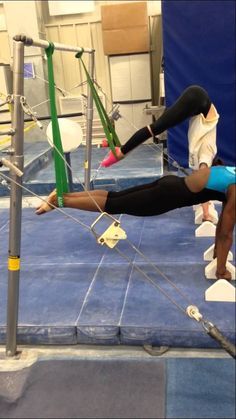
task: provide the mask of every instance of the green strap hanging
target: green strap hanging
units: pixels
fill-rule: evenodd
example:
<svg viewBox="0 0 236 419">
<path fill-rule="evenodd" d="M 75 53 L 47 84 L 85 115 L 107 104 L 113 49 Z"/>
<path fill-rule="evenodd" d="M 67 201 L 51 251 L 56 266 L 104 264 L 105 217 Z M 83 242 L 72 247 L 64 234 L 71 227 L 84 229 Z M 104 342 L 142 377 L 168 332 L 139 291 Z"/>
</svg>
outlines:
<svg viewBox="0 0 236 419">
<path fill-rule="evenodd" d="M 66 166 L 65 162 L 62 157 L 64 153 L 63 151 L 61 139 L 59 126 L 57 116 L 56 102 L 55 95 L 55 87 L 54 77 L 52 57 L 54 51 L 54 47 L 53 43 L 50 43 L 49 47 L 45 49 L 47 57 L 48 72 L 49 90 L 50 105 L 52 126 L 53 142 L 55 146 L 54 149 L 54 164 L 55 170 L 56 184 L 58 203 L 58 207 L 63 207 L 63 193 L 69 192 L 67 174 Z"/>
<path fill-rule="evenodd" d="M 116 156 L 115 146 L 121 146 L 121 144 L 113 126 L 108 116 L 99 96 L 94 86 L 94 84 L 90 76 L 82 59 L 83 49 L 82 52 L 80 52 L 76 54 L 76 58 L 80 59 L 85 72 L 88 84 L 91 90 L 92 95 L 99 115 L 104 131 L 106 137 L 110 148 L 114 155 Z"/>
</svg>

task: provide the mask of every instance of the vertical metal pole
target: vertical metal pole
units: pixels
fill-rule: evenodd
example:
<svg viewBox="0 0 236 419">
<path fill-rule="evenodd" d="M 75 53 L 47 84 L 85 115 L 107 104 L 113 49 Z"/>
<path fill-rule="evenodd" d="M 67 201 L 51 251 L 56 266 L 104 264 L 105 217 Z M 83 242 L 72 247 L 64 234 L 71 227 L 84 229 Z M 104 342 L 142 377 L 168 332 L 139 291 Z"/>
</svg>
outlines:
<svg viewBox="0 0 236 419">
<path fill-rule="evenodd" d="M 88 96 L 87 103 L 87 113 L 86 118 L 87 116 L 86 125 L 86 140 L 85 161 L 85 187 L 88 191 L 90 189 L 90 185 L 91 165 L 91 159 L 92 137 L 93 115 L 93 98 L 91 90 L 87 84 L 87 93 L 88 91 L 87 98 Z M 93 81 L 94 75 L 94 51 L 92 51 L 89 55 L 89 62 L 88 71 L 91 78 Z"/>
<path fill-rule="evenodd" d="M 74 187 L 73 186 L 73 175 L 72 171 L 70 167 L 71 167 L 71 157 L 70 152 L 66 152 L 65 154 L 64 152 L 65 159 L 68 165 L 67 167 L 66 165 L 68 180 L 69 188 L 69 192 L 73 192 Z"/>
<path fill-rule="evenodd" d="M 10 357 L 15 355 L 17 350 L 16 343 L 18 320 L 19 287 L 20 269 L 20 255 L 21 233 L 22 199 L 22 189 L 11 181 L 10 208 L 9 246 L 8 269 L 8 290 L 7 313 L 7 328 L 6 351 L 6 355 Z M 14 102 L 13 107 L 12 128 L 16 131 L 12 138 L 11 147 L 11 162 L 23 172 L 24 160 L 23 154 L 24 140 L 24 113 L 20 101 L 20 97 L 24 95 L 24 43 L 13 41 L 13 94 Z M 10 173 L 11 178 L 21 184 L 23 180 L 14 173 Z"/>
</svg>

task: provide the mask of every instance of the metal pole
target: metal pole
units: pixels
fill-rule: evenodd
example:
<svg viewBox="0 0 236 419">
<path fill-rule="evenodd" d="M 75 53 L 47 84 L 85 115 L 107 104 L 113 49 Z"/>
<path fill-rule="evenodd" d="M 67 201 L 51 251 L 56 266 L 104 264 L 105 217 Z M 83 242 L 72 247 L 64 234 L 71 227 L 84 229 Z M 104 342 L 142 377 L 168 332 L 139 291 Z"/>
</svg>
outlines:
<svg viewBox="0 0 236 419">
<path fill-rule="evenodd" d="M 71 157 L 70 152 L 66 152 L 68 153 L 64 153 L 65 157 L 65 159 L 68 165 L 66 166 L 67 170 L 68 181 L 69 185 L 69 191 L 72 192 L 73 192 L 74 189 L 73 184 L 73 176 L 71 168 Z"/>
<path fill-rule="evenodd" d="M 20 255 L 21 233 L 22 199 L 22 189 L 13 182 L 11 182 L 10 207 L 9 245 L 8 270 L 8 290 L 7 313 L 7 327 L 6 350 L 6 355 L 10 357 L 15 355 L 17 350 L 16 343 L 18 320 L 19 286 L 20 270 Z M 15 133 L 12 137 L 11 148 L 10 152 L 11 156 L 11 162 L 23 172 L 24 162 L 23 150 L 24 134 L 24 113 L 20 103 L 20 97 L 24 95 L 24 42 L 13 42 L 13 97 L 14 99 L 12 121 L 12 127 Z M 10 173 L 11 178 L 21 184 L 23 179 L 11 170 Z"/>
<path fill-rule="evenodd" d="M 85 161 L 85 188 L 90 191 L 90 185 L 91 163 L 91 159 L 92 137 L 93 115 L 93 99 L 92 92 L 88 84 L 87 83 L 87 88 L 88 92 L 87 97 L 88 97 L 87 102 L 87 110 L 86 131 L 86 140 Z M 91 78 L 93 81 L 94 75 L 94 50 L 89 56 L 89 62 L 88 71 Z"/>
<path fill-rule="evenodd" d="M 82 112 L 79 112 L 75 113 L 71 113 L 61 114 L 57 115 L 57 118 L 67 118 L 79 116 L 83 116 L 84 115 Z M 38 116 L 37 114 L 37 120 L 40 121 L 49 120 L 51 119 L 51 115 L 42 116 Z M 11 120 L 8 120 L 4 121 L 0 121 L 0 125 L 6 125 L 11 123 Z M 25 117 L 24 122 L 33 122 L 33 119 L 31 118 L 26 118 Z M 1 134 L 4 131 L 0 131 L 0 136 L 1 135 L 5 135 L 6 134 Z M 12 133 L 12 131 L 11 131 L 7 134 L 11 135 Z"/>
<path fill-rule="evenodd" d="M 23 42 L 25 46 L 32 46 L 39 47 L 45 49 L 49 47 L 50 43 L 49 41 L 40 39 L 33 40 L 33 39 L 24 35 L 17 35 L 12 39 L 19 42 Z M 82 52 L 82 51 L 90 53 L 93 51 L 91 48 L 84 48 L 62 44 L 56 42 L 54 43 L 53 41 L 54 49 L 57 50 L 71 52 Z"/>
</svg>

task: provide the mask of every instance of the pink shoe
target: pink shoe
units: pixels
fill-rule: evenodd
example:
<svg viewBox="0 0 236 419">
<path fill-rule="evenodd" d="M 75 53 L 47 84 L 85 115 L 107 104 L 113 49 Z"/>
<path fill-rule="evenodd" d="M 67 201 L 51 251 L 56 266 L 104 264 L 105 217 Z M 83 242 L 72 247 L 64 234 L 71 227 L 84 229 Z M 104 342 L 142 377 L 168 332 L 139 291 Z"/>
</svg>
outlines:
<svg viewBox="0 0 236 419">
<path fill-rule="evenodd" d="M 118 162 L 121 159 L 118 157 L 114 156 L 113 152 L 110 150 L 107 157 L 106 156 L 102 162 L 101 161 L 101 166 L 104 167 L 108 167 Z M 121 155 L 120 147 L 115 147 L 116 155 L 119 156 Z"/>
</svg>

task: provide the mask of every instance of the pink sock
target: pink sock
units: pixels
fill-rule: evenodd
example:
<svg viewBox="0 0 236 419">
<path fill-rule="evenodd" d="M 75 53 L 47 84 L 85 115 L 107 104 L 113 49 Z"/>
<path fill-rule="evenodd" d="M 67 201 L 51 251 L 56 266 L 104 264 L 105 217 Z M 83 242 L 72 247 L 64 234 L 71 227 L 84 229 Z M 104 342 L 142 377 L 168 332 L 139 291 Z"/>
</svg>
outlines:
<svg viewBox="0 0 236 419">
<path fill-rule="evenodd" d="M 114 156 L 113 152 L 110 150 L 107 157 L 106 156 L 102 162 L 101 161 L 101 166 L 104 167 L 108 167 L 114 164 L 120 160 L 118 158 Z M 116 154 L 119 155 L 120 153 L 120 149 L 119 147 L 115 147 Z"/>
</svg>

